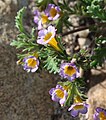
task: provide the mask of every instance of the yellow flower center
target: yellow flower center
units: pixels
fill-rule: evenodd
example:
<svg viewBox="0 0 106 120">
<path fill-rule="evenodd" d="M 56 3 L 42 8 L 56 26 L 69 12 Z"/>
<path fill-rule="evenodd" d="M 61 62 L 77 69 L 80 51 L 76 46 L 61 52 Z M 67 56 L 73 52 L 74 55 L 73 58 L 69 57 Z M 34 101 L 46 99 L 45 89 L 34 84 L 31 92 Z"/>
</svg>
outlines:
<svg viewBox="0 0 106 120">
<path fill-rule="evenodd" d="M 58 98 L 63 98 L 64 97 L 64 93 L 61 89 L 57 89 L 56 91 L 55 89 L 55 92 Z"/>
<path fill-rule="evenodd" d="M 106 120 L 106 114 L 105 116 L 104 112 L 100 112 L 99 115 L 100 120 Z"/>
<path fill-rule="evenodd" d="M 50 32 L 46 34 L 44 38 L 45 41 L 49 40 L 51 38 L 52 34 L 51 32 Z"/>
<path fill-rule="evenodd" d="M 64 73 L 70 76 L 71 76 L 76 73 L 76 69 L 74 67 L 70 66 L 66 66 L 64 70 Z"/>
<path fill-rule="evenodd" d="M 73 108 L 76 110 L 79 110 L 84 108 L 84 106 L 82 105 L 77 105 Z"/>
<path fill-rule="evenodd" d="M 48 21 L 48 17 L 46 15 L 42 15 L 41 20 L 42 18 L 42 24 L 44 24 Z"/>
<path fill-rule="evenodd" d="M 51 8 L 50 12 L 50 16 L 55 17 L 57 13 L 57 10 L 55 8 Z"/>
<path fill-rule="evenodd" d="M 37 61 L 35 59 L 31 58 L 29 58 L 28 61 L 28 66 L 33 68 L 37 65 Z"/>
</svg>

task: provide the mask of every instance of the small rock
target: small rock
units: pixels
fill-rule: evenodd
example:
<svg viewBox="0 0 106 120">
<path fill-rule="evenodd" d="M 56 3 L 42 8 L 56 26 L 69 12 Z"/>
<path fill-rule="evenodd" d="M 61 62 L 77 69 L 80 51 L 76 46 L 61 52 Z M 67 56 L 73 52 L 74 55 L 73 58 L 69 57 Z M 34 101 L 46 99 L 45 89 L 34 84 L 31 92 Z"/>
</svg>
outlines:
<svg viewBox="0 0 106 120">
<path fill-rule="evenodd" d="M 78 38 L 78 42 L 80 46 L 80 48 L 83 48 L 89 46 L 91 42 L 90 41 L 89 39 L 85 38 Z"/>
<path fill-rule="evenodd" d="M 74 35 L 79 35 L 79 37 L 86 38 L 87 37 L 89 33 L 89 29 L 85 29 L 87 30 L 84 30 L 74 33 Z"/>
<path fill-rule="evenodd" d="M 87 101 L 90 106 L 89 105 L 89 110 L 87 115 L 88 117 L 88 119 L 86 120 L 93 120 L 93 115 L 95 111 L 96 106 L 97 107 L 101 107 L 105 109 L 106 109 L 106 80 L 102 82 L 91 88 L 88 93 L 88 100 Z"/>
</svg>

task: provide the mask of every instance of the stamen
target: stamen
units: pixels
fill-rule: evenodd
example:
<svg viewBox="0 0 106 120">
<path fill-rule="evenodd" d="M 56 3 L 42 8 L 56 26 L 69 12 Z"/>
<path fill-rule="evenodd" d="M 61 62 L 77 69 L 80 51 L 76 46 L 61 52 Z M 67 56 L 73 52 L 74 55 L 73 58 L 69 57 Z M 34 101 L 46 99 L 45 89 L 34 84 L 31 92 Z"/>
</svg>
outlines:
<svg viewBox="0 0 106 120">
<path fill-rule="evenodd" d="M 63 98 L 64 97 L 64 93 L 61 89 L 57 89 L 55 92 L 58 98 Z"/>
<path fill-rule="evenodd" d="M 76 73 L 76 69 L 74 67 L 70 66 L 66 66 L 64 70 L 65 74 L 69 75 L 70 76 L 71 76 Z"/>
<path fill-rule="evenodd" d="M 48 21 L 48 17 L 46 15 L 42 15 L 42 24 L 44 24 Z"/>
<path fill-rule="evenodd" d="M 52 34 L 51 32 L 50 32 L 46 34 L 44 38 L 45 41 L 49 40 L 51 38 Z"/>
<path fill-rule="evenodd" d="M 28 60 L 28 66 L 33 68 L 37 65 L 37 61 L 35 59 L 31 58 L 29 59 Z"/>
<path fill-rule="evenodd" d="M 54 17 L 56 16 L 57 12 L 58 11 L 54 8 L 51 8 L 50 13 L 51 16 Z"/>
</svg>

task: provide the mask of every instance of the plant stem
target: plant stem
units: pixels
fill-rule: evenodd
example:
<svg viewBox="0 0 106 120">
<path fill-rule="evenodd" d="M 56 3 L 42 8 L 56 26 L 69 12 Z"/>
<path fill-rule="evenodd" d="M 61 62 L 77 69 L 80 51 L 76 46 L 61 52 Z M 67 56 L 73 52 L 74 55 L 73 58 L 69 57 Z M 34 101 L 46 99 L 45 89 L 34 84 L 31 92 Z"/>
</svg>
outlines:
<svg viewBox="0 0 106 120">
<path fill-rule="evenodd" d="M 103 28 L 106 24 L 106 22 L 102 22 L 98 23 L 98 22 L 91 25 L 87 26 L 83 26 L 77 29 L 66 32 L 62 34 L 62 38 L 63 37 L 70 34 L 84 30 L 91 28 L 93 26 L 99 27 L 103 26 Z"/>
<path fill-rule="evenodd" d="M 83 26 L 85 27 L 81 27 L 77 29 L 63 33 L 62 36 L 63 37 L 70 34 L 80 31 L 88 29 L 90 26 Z"/>
</svg>

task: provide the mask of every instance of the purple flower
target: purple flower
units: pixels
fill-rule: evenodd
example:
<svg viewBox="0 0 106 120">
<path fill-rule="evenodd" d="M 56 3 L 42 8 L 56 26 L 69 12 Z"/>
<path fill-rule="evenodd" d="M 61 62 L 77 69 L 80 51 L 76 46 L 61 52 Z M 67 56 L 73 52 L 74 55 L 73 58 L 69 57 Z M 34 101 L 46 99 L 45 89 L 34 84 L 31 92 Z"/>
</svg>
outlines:
<svg viewBox="0 0 106 120">
<path fill-rule="evenodd" d="M 46 29 L 40 30 L 38 33 L 38 38 L 37 42 L 38 44 L 42 44 L 43 45 L 48 44 L 55 48 L 56 50 L 60 51 L 60 48 L 58 47 L 56 39 L 54 38 L 56 33 L 56 31 L 55 27 L 51 26 L 50 26 Z"/>
<path fill-rule="evenodd" d="M 37 43 L 44 45 L 48 43 L 51 39 L 55 37 L 56 31 L 55 27 L 51 26 L 50 26 L 46 29 L 40 30 L 38 33 L 38 38 Z"/>
<path fill-rule="evenodd" d="M 68 94 L 66 90 L 60 85 L 56 85 L 56 88 L 52 88 L 49 92 L 49 93 L 52 97 L 52 100 L 56 102 L 59 102 L 61 106 L 63 106 L 66 100 Z"/>
<path fill-rule="evenodd" d="M 86 114 L 88 110 L 88 104 L 84 103 L 76 103 L 74 104 L 67 110 L 70 111 L 71 116 L 76 117 L 80 114 L 78 113 Z"/>
<path fill-rule="evenodd" d="M 94 115 L 94 120 L 106 120 L 106 110 L 102 108 L 98 107 L 96 109 L 96 113 Z"/>
<path fill-rule="evenodd" d="M 81 99 L 80 96 L 76 96 L 74 99 L 74 104 L 67 110 L 70 111 L 71 116 L 76 117 L 77 117 L 79 113 L 86 114 L 88 110 L 88 104 L 84 103 Z"/>
<path fill-rule="evenodd" d="M 47 15 L 49 20 L 55 20 L 59 18 L 61 10 L 60 10 L 59 6 L 55 6 L 54 4 L 49 4 L 45 11 L 46 16 Z"/>
<path fill-rule="evenodd" d="M 34 21 L 37 25 L 38 24 L 40 17 L 40 12 L 37 10 L 35 10 L 34 13 L 35 17 L 34 15 Z"/>
<path fill-rule="evenodd" d="M 80 75 L 80 74 L 78 69 L 74 63 L 62 63 L 60 69 L 60 73 L 58 73 L 62 76 L 60 77 L 66 78 L 71 81 L 75 80 L 74 79 L 79 77 Z"/>
<path fill-rule="evenodd" d="M 42 29 L 44 24 L 46 24 L 48 21 L 48 17 L 43 13 L 41 13 L 37 10 L 35 10 L 34 13 L 35 17 L 34 15 L 34 21 L 38 26 L 38 30 Z"/>
<path fill-rule="evenodd" d="M 31 72 L 29 71 L 34 72 L 38 69 L 39 64 L 39 60 L 34 56 L 29 56 L 23 59 L 23 61 L 24 65 L 23 63 L 24 69 L 25 70 L 28 72 Z"/>
</svg>

